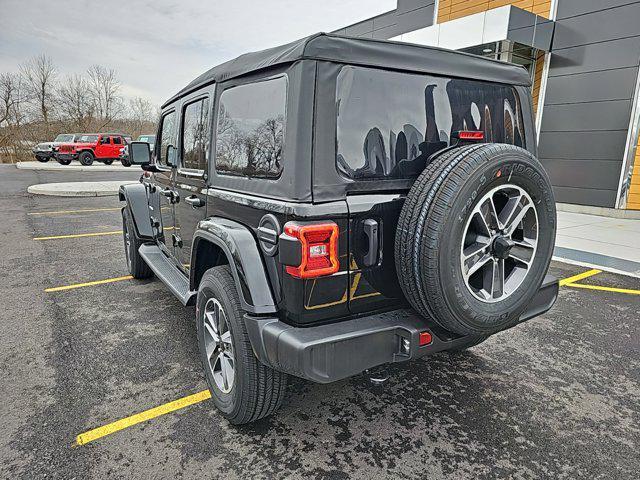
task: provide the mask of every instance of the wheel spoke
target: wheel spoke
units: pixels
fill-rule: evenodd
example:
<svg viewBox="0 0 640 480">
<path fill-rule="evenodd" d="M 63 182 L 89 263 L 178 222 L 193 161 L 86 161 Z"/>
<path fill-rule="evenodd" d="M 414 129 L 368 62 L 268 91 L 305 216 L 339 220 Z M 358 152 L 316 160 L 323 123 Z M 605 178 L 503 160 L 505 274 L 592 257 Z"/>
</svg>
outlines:
<svg viewBox="0 0 640 480">
<path fill-rule="evenodd" d="M 527 200 L 526 203 L 519 208 L 515 209 L 517 210 L 509 219 L 505 227 L 505 234 L 510 235 L 516 230 L 527 214 L 531 208 L 533 208 L 531 204 Z"/>
<path fill-rule="evenodd" d="M 502 228 L 504 228 L 510 224 L 510 221 L 515 213 L 517 213 L 521 207 L 520 203 L 524 200 L 524 202 L 529 202 L 520 192 L 516 191 L 516 193 L 509 196 L 509 199 L 502 209 L 499 216 L 500 223 Z"/>
<path fill-rule="evenodd" d="M 230 331 L 227 330 L 227 331 L 222 334 L 221 337 L 221 342 L 227 345 L 231 345 L 231 336 Z"/>
<path fill-rule="evenodd" d="M 498 229 L 498 218 L 493 200 L 492 198 L 488 198 L 481 204 L 480 204 L 478 209 L 485 228 L 488 235 L 490 235 L 492 230 Z"/>
<path fill-rule="evenodd" d="M 533 258 L 534 251 L 534 247 L 526 243 L 522 242 L 515 242 L 515 245 L 511 249 L 509 253 L 509 257 L 528 266 L 531 262 Z"/>
<path fill-rule="evenodd" d="M 490 261 L 492 260 L 491 255 L 485 254 L 470 265 L 465 276 L 467 280 L 475 273 Z"/>
<path fill-rule="evenodd" d="M 493 262 L 492 275 L 491 298 L 500 298 L 504 293 L 504 273 L 504 262 L 503 258 Z"/>
<path fill-rule="evenodd" d="M 205 319 L 204 324 L 206 331 L 211 338 L 214 343 L 219 343 L 219 336 L 216 323 L 215 318 L 213 318 L 214 314 L 211 312 L 205 312 Z"/>
</svg>

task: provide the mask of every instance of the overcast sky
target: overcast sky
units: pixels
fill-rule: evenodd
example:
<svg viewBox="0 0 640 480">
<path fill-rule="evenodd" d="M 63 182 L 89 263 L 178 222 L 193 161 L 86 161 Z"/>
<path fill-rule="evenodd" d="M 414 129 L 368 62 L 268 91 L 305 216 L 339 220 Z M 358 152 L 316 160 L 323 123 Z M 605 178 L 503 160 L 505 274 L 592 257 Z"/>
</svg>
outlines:
<svg viewBox="0 0 640 480">
<path fill-rule="evenodd" d="M 294 40 L 319 31 L 330 31 L 395 8 L 396 0 L 147 0 L 115 0 L 101 1 L 79 0 L 0 0 L 0 14 L 2 21 L 0 32 L 0 72 L 16 71 L 27 58 L 43 53 L 52 58 L 61 75 L 84 72 L 90 65 L 97 63 L 117 70 L 124 95 L 131 97 L 140 95 L 160 104 L 195 77 L 212 66 L 249 51 L 258 50 Z"/>
</svg>

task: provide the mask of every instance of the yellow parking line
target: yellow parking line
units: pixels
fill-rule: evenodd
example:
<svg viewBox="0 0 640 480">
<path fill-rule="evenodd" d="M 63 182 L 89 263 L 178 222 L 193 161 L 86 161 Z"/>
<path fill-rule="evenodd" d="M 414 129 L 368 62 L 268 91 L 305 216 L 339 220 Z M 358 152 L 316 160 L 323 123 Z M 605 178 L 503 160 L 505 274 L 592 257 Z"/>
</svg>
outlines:
<svg viewBox="0 0 640 480">
<path fill-rule="evenodd" d="M 81 283 L 49 288 L 43 290 L 48 293 L 74 289 L 116 282 L 120 281 L 134 279 L 130 274 L 126 276 L 118 277 Z"/>
<path fill-rule="evenodd" d="M 640 295 L 640 290 L 628 289 L 618 288 L 595 285 L 572 283 L 565 286 L 576 288 L 580 288 L 584 289 L 605 291 L 609 292 L 622 293 L 627 294 Z"/>
<path fill-rule="evenodd" d="M 172 412 L 203 401 L 211 397 L 209 390 L 204 390 L 199 392 L 159 406 L 144 411 L 97 428 L 88 431 L 77 436 L 75 444 L 78 446 L 83 445 L 132 426 Z"/>
<path fill-rule="evenodd" d="M 595 275 L 601 273 L 601 270 L 593 269 L 576 275 L 560 280 L 559 285 L 564 286 Z"/>
<path fill-rule="evenodd" d="M 31 212 L 27 213 L 27 215 L 60 215 L 64 214 L 87 213 L 95 212 L 112 211 L 119 211 L 122 207 L 116 208 L 104 208 L 88 209 L 66 210 L 53 211 Z"/>
<path fill-rule="evenodd" d="M 91 233 L 73 234 L 52 236 L 38 237 L 34 237 L 33 240 L 48 240 L 63 239 L 76 238 L 89 237 L 111 235 L 115 235 L 122 234 L 122 229 L 117 231 L 99 232 Z"/>
</svg>

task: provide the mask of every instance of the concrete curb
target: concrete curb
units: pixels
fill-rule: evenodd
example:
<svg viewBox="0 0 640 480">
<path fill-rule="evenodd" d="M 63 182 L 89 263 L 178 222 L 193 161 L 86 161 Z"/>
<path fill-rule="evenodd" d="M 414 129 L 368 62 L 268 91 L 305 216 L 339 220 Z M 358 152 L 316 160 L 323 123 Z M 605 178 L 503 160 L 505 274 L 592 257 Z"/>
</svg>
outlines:
<svg viewBox="0 0 640 480">
<path fill-rule="evenodd" d="M 27 192 L 31 194 L 40 195 L 70 197 L 86 197 L 113 196 L 117 195 L 120 185 L 126 184 L 139 183 L 136 181 L 104 181 L 102 182 L 78 182 L 56 183 L 51 183 L 31 185 L 27 188 Z"/>
<path fill-rule="evenodd" d="M 78 164 L 72 164 L 67 166 L 59 164 L 55 160 L 51 160 L 45 163 L 35 161 L 31 162 L 18 162 L 15 164 L 17 169 L 25 170 L 48 171 L 54 171 L 58 172 L 71 171 L 103 172 L 107 171 L 128 172 L 142 171 L 139 166 L 125 167 L 119 164 L 117 165 L 113 164 L 108 166 L 100 163 L 89 166 L 85 166 Z"/>
</svg>

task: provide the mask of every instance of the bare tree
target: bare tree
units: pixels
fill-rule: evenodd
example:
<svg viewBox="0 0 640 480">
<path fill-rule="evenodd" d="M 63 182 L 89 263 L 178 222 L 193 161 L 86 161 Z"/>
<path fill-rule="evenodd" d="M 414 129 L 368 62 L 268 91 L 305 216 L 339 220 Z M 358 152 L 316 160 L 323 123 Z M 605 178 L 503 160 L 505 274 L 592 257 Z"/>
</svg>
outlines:
<svg viewBox="0 0 640 480">
<path fill-rule="evenodd" d="M 66 118 L 72 121 L 77 130 L 82 131 L 86 131 L 90 129 L 91 123 L 95 112 L 95 108 L 87 79 L 79 75 L 73 75 L 67 77 L 64 82 L 59 88 L 58 93 L 58 101 L 61 114 Z"/>
<path fill-rule="evenodd" d="M 136 97 L 129 100 L 129 116 L 134 123 L 133 128 L 136 131 L 141 131 L 148 125 L 156 120 L 156 109 L 150 101 L 141 97 Z"/>
<path fill-rule="evenodd" d="M 103 123 L 97 128 L 101 129 L 110 124 L 115 117 L 122 113 L 122 100 L 119 95 L 120 85 L 115 70 L 98 65 L 92 65 L 87 72 L 90 91 L 97 116 Z"/>
<path fill-rule="evenodd" d="M 18 87 L 19 79 L 15 74 L 7 73 L 2 73 L 0 76 L 0 127 L 4 126 L 5 122 L 8 126 L 11 114 L 18 101 Z"/>
<path fill-rule="evenodd" d="M 57 74 L 56 70 L 50 58 L 43 54 L 32 58 L 22 65 L 20 70 L 24 81 L 26 93 L 26 100 L 34 107 L 34 111 L 37 119 L 42 121 L 48 128 L 55 98 L 55 82 Z"/>
</svg>

